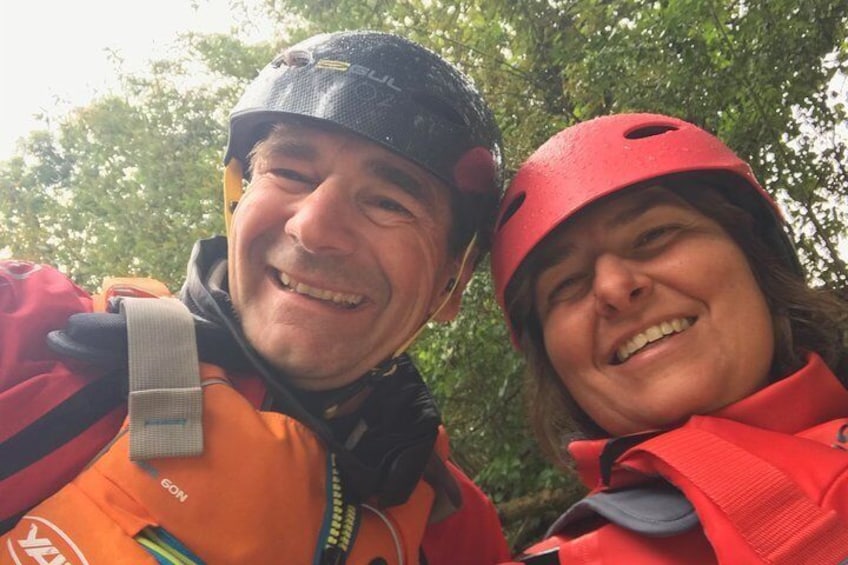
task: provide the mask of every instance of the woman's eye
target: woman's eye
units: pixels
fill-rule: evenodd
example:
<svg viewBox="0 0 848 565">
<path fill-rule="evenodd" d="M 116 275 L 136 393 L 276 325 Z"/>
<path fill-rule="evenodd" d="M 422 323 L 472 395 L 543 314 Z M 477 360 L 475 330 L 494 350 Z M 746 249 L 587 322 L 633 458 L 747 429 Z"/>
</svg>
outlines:
<svg viewBox="0 0 848 565">
<path fill-rule="evenodd" d="M 585 274 L 573 274 L 563 278 L 556 283 L 548 294 L 548 302 L 554 302 L 564 300 L 568 300 L 578 295 L 581 288 L 581 284 L 586 278 Z"/>
<path fill-rule="evenodd" d="M 636 248 L 648 246 L 676 233 L 678 231 L 680 226 L 671 224 L 654 227 L 643 232 L 636 238 L 635 245 Z"/>
</svg>

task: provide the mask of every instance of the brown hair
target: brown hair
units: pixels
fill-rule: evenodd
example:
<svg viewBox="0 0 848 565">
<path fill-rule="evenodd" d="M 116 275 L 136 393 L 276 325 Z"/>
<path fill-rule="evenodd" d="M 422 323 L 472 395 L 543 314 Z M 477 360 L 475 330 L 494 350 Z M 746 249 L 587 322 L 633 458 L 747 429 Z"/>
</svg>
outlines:
<svg viewBox="0 0 848 565">
<path fill-rule="evenodd" d="M 772 241 L 776 223 L 763 199 L 758 197 L 749 202 L 737 202 L 740 188 L 716 183 L 716 177 L 702 174 L 672 177 L 651 181 L 653 185 L 660 184 L 672 190 L 700 212 L 716 221 L 742 250 L 766 299 L 772 316 L 775 348 L 770 371 L 771 381 L 777 381 L 804 366 L 806 352 L 817 352 L 838 374 L 846 387 L 846 323 L 848 319 L 848 305 L 829 290 L 811 288 L 795 265 L 794 258 L 787 259 L 784 247 Z M 533 290 L 542 266 L 551 256 L 551 242 L 557 238 L 559 226 L 527 256 L 506 288 L 505 299 L 511 324 L 520 335 L 519 342 L 527 360 L 525 394 L 531 426 L 544 453 L 555 462 L 564 463 L 562 445 L 569 435 L 604 437 L 609 435 L 578 406 L 560 380 L 545 351 L 541 324 L 536 313 Z M 748 187 L 746 196 L 753 192 Z"/>
</svg>

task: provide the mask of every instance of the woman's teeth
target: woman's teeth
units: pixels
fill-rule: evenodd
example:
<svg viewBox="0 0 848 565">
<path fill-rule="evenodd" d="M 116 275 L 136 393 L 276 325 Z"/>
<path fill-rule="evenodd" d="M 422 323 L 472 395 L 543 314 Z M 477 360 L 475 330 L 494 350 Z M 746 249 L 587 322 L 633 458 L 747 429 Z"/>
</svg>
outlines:
<svg viewBox="0 0 848 565">
<path fill-rule="evenodd" d="M 683 332 L 692 325 L 692 320 L 685 318 L 676 318 L 648 328 L 632 337 L 619 347 L 616 353 L 616 361 L 622 363 L 650 343 L 657 341 L 669 335 Z"/>
</svg>

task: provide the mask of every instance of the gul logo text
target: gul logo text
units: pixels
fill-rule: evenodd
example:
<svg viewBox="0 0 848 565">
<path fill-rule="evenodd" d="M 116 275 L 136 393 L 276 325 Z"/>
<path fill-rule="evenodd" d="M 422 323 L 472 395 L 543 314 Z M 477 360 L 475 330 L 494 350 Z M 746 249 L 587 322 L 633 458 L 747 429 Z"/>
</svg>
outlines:
<svg viewBox="0 0 848 565">
<path fill-rule="evenodd" d="M 323 59 L 316 62 L 316 67 L 321 68 L 345 72 L 345 71 L 365 77 L 377 83 L 382 84 L 398 92 L 403 90 L 394 83 L 394 78 L 387 74 L 383 75 L 374 70 L 361 65 L 346 63 L 348 62 L 327 59 Z"/>
</svg>

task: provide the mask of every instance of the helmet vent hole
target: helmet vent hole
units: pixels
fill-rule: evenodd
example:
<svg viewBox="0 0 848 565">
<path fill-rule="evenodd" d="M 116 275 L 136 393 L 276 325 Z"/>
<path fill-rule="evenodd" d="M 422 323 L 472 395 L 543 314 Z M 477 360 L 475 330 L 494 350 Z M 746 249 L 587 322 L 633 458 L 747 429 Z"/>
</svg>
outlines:
<svg viewBox="0 0 848 565">
<path fill-rule="evenodd" d="M 679 127 L 672 125 L 657 125 L 645 126 L 634 129 L 625 133 L 625 138 L 630 139 L 640 139 L 659 135 L 671 131 L 676 131 Z"/>
<path fill-rule="evenodd" d="M 288 49 L 282 53 L 272 62 L 272 66 L 278 68 L 283 65 L 290 67 L 303 67 L 311 63 L 313 58 L 311 52 L 301 49 Z"/>
<path fill-rule="evenodd" d="M 518 210 L 523 204 L 526 198 L 526 192 L 521 192 L 513 198 L 504 211 L 499 220 L 497 226 L 496 231 L 500 231 L 509 219 L 511 219 Z"/>
<path fill-rule="evenodd" d="M 448 103 L 440 98 L 426 93 L 414 93 L 411 95 L 414 102 L 429 112 L 438 116 L 442 119 L 456 125 L 466 127 L 468 123 L 464 116 Z"/>
</svg>

